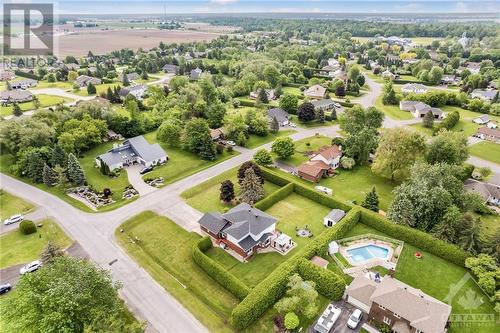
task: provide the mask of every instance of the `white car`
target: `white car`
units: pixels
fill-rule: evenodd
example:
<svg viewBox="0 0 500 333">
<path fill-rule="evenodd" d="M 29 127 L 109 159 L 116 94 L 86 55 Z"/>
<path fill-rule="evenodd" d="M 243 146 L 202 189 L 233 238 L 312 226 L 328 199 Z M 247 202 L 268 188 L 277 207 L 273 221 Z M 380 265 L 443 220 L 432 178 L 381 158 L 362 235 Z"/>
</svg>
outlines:
<svg viewBox="0 0 500 333">
<path fill-rule="evenodd" d="M 289 127 L 296 128 L 297 127 L 295 123 L 289 123 Z"/>
<path fill-rule="evenodd" d="M 39 269 L 42 265 L 42 263 L 40 260 L 36 260 L 28 264 L 20 269 L 20 274 L 22 275 L 26 273 L 30 273 L 35 271 Z"/>
<path fill-rule="evenodd" d="M 337 103 L 338 102 L 334 102 L 333 105 L 337 108 L 341 108 L 341 104 Z"/>
<path fill-rule="evenodd" d="M 333 193 L 332 189 L 322 186 L 318 186 L 320 185 L 316 186 L 315 187 L 315 188 L 317 191 L 331 196 Z"/>
<path fill-rule="evenodd" d="M 226 141 L 225 143 L 230 146 L 234 146 L 237 144 L 233 141 Z"/>
<path fill-rule="evenodd" d="M 347 322 L 347 326 L 352 329 L 356 329 L 356 328 L 361 320 L 363 315 L 363 314 L 360 309 L 355 309 L 349 318 Z"/>
<path fill-rule="evenodd" d="M 18 215 L 14 215 L 4 221 L 4 222 L 5 225 L 9 225 L 14 223 L 21 222 L 23 219 L 24 221 L 24 216 L 20 215 L 22 214 L 16 214 Z"/>
</svg>

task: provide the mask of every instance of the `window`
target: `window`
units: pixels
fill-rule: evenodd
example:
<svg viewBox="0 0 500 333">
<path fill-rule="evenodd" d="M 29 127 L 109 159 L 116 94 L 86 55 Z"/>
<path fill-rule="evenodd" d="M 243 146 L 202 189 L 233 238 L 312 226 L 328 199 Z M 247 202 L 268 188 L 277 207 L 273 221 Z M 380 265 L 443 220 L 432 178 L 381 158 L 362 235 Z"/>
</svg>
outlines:
<svg viewBox="0 0 500 333">
<path fill-rule="evenodd" d="M 387 309 L 384 307 L 385 306 L 379 305 L 379 308 L 383 310 Z"/>
<path fill-rule="evenodd" d="M 393 314 L 396 318 L 400 319 L 398 318 L 401 318 L 401 316 L 393 312 Z"/>
<path fill-rule="evenodd" d="M 384 316 L 383 321 L 385 324 L 390 325 L 391 323 L 391 322 L 390 318 Z"/>
</svg>

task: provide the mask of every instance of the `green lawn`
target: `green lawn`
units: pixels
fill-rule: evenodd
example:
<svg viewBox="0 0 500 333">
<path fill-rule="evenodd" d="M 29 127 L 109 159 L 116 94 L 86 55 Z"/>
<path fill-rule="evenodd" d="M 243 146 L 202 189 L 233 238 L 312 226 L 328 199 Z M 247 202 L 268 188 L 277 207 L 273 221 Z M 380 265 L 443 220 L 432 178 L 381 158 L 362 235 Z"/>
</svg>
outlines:
<svg viewBox="0 0 500 333">
<path fill-rule="evenodd" d="M 397 120 L 408 120 L 413 119 L 413 117 L 411 113 L 407 111 L 400 110 L 399 105 L 384 105 L 382 102 L 382 96 L 379 96 L 376 100 L 374 106 L 381 111 L 387 116 L 390 118 Z"/>
<path fill-rule="evenodd" d="M 73 83 L 71 82 L 64 81 L 50 82 L 43 80 L 45 81 L 38 81 L 38 82 L 37 86 L 31 89 L 32 90 L 50 88 L 57 88 L 61 89 L 68 90 L 73 88 Z"/>
<path fill-rule="evenodd" d="M 212 332 L 233 332 L 228 323 L 229 315 L 237 303 L 237 299 L 213 280 L 192 260 L 191 253 L 192 246 L 201 237 L 195 233 L 189 233 L 168 219 L 150 212 L 144 212 L 127 221 L 121 226 L 126 232 L 120 233 L 117 229 L 116 236 L 119 243 L 136 262 L 142 267 L 169 293 L 173 296 L 184 306 L 204 325 Z M 139 238 L 139 243 L 132 243 L 128 237 Z"/>
<path fill-rule="evenodd" d="M 405 243 L 396 268 L 396 278 L 444 302 L 446 296 L 453 285 L 458 283 L 467 273 L 466 269 L 439 258 L 429 253 L 423 251 L 407 243 Z M 452 314 L 489 314 L 494 313 L 493 305 L 482 292 L 478 286 L 472 280 L 468 280 L 463 287 L 452 299 Z M 484 326 L 472 323 L 471 327 L 460 327 L 458 322 L 454 324 L 450 332 L 455 333 L 459 332 L 482 333 L 487 333 L 492 332 L 492 327 Z M 348 232 L 347 237 L 369 233 L 384 235 L 376 230 L 359 223 L 353 229 Z M 481 305 L 474 309 L 465 308 L 460 304 L 467 304 L 471 297 L 480 301 Z M 417 251 L 423 253 L 423 259 L 416 259 L 414 255 Z"/>
<path fill-rule="evenodd" d="M 231 208 L 232 206 L 221 202 L 219 198 L 220 190 L 220 184 L 225 180 L 231 180 L 235 186 L 235 194 L 238 195 L 240 191 L 240 187 L 237 178 L 237 168 L 234 168 L 223 173 L 215 177 L 210 179 L 205 182 L 185 191 L 181 195 L 186 201 L 191 206 L 202 212 L 218 211 L 221 212 L 227 208 Z M 264 184 L 265 196 L 267 196 L 279 189 L 279 186 L 267 181 Z"/>
<path fill-rule="evenodd" d="M 296 87 L 285 86 L 281 89 L 283 90 L 283 95 L 286 94 L 288 94 L 295 95 L 301 99 L 304 98 L 303 93 L 300 89 Z"/>
<path fill-rule="evenodd" d="M 330 146 L 333 139 L 328 137 L 322 136 L 313 136 L 315 137 L 306 138 L 301 140 L 295 141 L 295 153 L 288 160 L 284 161 L 290 165 L 297 166 L 309 160 L 308 152 L 312 152 L 317 150 L 325 146 Z"/>
<path fill-rule="evenodd" d="M 276 138 L 284 136 L 288 136 L 296 132 L 295 130 L 280 130 L 277 134 L 271 133 L 270 132 L 267 136 L 263 136 L 251 135 L 250 136 L 246 143 L 245 147 L 251 149 L 255 148 L 262 145 L 275 140 Z"/>
<path fill-rule="evenodd" d="M 24 235 L 17 229 L 9 232 L 0 236 L 0 268 L 8 267 L 13 265 L 25 263 L 37 259 L 49 241 L 52 241 L 64 248 L 68 247 L 71 243 L 71 241 L 65 233 L 60 228 L 56 223 L 50 220 L 46 220 L 41 222 L 43 226 L 37 229 L 36 233 L 28 235 Z"/>
<path fill-rule="evenodd" d="M 500 164 L 500 144 L 495 143 L 488 141 L 483 141 L 470 146 L 469 147 L 469 153 L 474 156 L 499 164 Z"/>
<path fill-rule="evenodd" d="M 153 171 L 144 176 L 146 178 L 163 177 L 166 185 L 168 184 L 189 176 L 239 154 L 238 152 L 234 151 L 231 154 L 226 151 L 221 155 L 217 155 L 217 159 L 213 161 L 207 161 L 200 159 L 197 155 L 182 149 L 169 147 L 163 143 L 156 140 L 156 131 L 143 135 L 151 143 L 158 142 L 167 153 L 169 157 L 169 161 L 164 165 L 154 169 Z"/>
<path fill-rule="evenodd" d="M 109 86 L 113 89 L 116 86 L 122 86 L 121 82 L 116 81 L 118 82 L 107 83 L 96 85 L 96 94 L 94 95 L 98 96 L 102 93 L 106 93 Z M 88 96 L 87 87 L 82 87 L 78 90 L 73 90 L 72 93 L 82 96 Z"/>
<path fill-rule="evenodd" d="M 5 191 L 0 190 L 0 222 L 9 217 L 16 214 L 25 214 L 33 210 L 34 206 L 30 203 Z"/>
<path fill-rule="evenodd" d="M 37 96 L 40 102 L 40 108 L 43 108 L 56 105 L 62 103 L 72 102 L 72 99 L 60 97 L 61 96 L 57 96 L 41 94 Z M 11 115 L 13 110 L 13 106 L 9 105 L 10 106 L 0 106 L 0 116 L 6 116 Z M 32 102 L 25 102 L 19 104 L 21 110 L 26 111 L 32 110 L 35 108 Z"/>
</svg>

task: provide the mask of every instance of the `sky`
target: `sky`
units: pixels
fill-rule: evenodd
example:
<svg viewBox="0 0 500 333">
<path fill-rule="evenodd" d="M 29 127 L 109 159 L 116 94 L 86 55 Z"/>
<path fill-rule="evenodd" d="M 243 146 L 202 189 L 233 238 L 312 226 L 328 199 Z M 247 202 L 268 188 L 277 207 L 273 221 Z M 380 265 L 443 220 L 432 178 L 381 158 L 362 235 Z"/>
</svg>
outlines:
<svg viewBox="0 0 500 333">
<path fill-rule="evenodd" d="M 331 13 L 454 13 L 500 13 L 500 0 L 455 1 L 447 0 L 422 0 L 414 1 L 410 0 L 388 1 L 365 0 L 361 1 L 331 0 L 276 0 L 272 1 L 252 0 L 158 0 L 154 1 L 126 0 L 105 0 L 101 1 L 73 0 L 58 0 L 57 5 L 61 14 L 162 14 L 165 7 L 167 14 L 192 13 Z M 4 2 L 36 2 L 40 0 L 7 0 Z M 43 2 L 49 2 L 52 0 L 41 0 Z"/>
</svg>

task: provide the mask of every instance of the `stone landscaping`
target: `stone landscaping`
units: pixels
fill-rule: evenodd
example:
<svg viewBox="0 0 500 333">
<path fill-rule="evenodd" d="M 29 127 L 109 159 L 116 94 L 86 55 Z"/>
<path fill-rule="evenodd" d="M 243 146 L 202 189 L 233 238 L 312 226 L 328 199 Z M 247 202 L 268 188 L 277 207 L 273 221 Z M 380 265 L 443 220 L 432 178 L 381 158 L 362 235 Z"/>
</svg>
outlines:
<svg viewBox="0 0 500 333">
<path fill-rule="evenodd" d="M 131 185 L 128 185 L 123 192 L 122 197 L 123 199 L 127 199 L 128 200 L 133 198 L 137 196 L 139 196 L 139 192 Z"/>
<path fill-rule="evenodd" d="M 157 178 L 149 179 L 145 179 L 146 184 L 147 184 L 153 187 L 160 187 L 164 185 L 164 178 L 162 177 L 155 177 Z"/>
<path fill-rule="evenodd" d="M 69 194 L 72 194 L 83 199 L 89 203 L 96 208 L 99 208 L 111 204 L 115 202 L 111 197 L 107 197 L 102 193 L 96 193 L 93 189 L 88 186 L 80 186 L 78 187 L 70 188 L 65 191 Z"/>
</svg>

